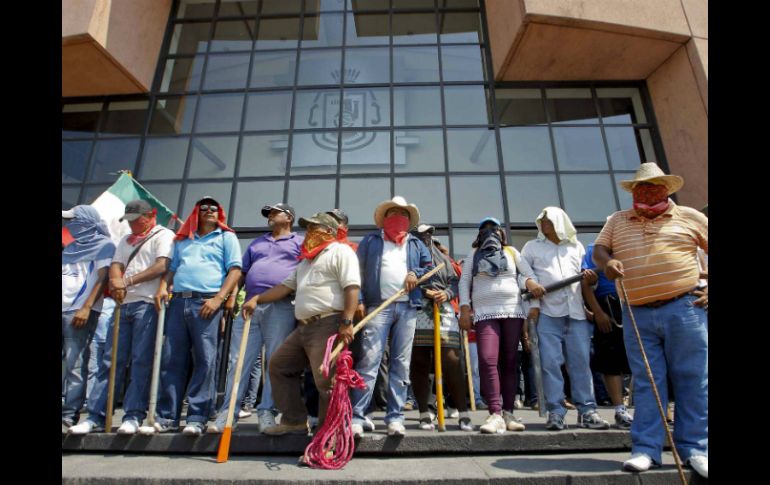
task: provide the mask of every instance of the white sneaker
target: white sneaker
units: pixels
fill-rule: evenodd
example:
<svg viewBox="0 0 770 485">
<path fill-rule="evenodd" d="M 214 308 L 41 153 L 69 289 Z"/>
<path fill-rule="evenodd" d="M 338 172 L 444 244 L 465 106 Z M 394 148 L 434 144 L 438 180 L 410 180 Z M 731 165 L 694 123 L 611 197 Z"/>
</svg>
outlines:
<svg viewBox="0 0 770 485">
<path fill-rule="evenodd" d="M 694 471 L 704 478 L 708 478 L 708 456 L 702 455 L 693 455 L 687 460 L 687 464 L 691 466 Z"/>
<path fill-rule="evenodd" d="M 157 432 L 154 426 L 142 426 L 138 428 L 138 432 L 140 435 L 149 436 L 153 435 Z"/>
<path fill-rule="evenodd" d="M 238 417 L 239 419 L 243 419 L 251 416 L 252 414 L 251 412 L 241 408 L 238 412 Z"/>
<path fill-rule="evenodd" d="M 93 431 L 103 431 L 105 428 L 97 426 L 93 421 L 86 420 L 83 422 L 73 426 L 68 429 L 68 433 L 74 435 L 85 435 Z"/>
<path fill-rule="evenodd" d="M 259 432 L 262 433 L 267 429 L 276 425 L 275 418 L 273 414 L 270 410 L 260 410 L 258 413 L 259 428 Z"/>
<path fill-rule="evenodd" d="M 363 438 L 364 434 L 364 431 L 362 425 L 354 423 L 351 427 L 351 430 L 355 438 L 356 437 Z"/>
<path fill-rule="evenodd" d="M 480 426 L 481 433 L 490 434 L 502 434 L 506 431 L 507 427 L 505 422 L 502 416 L 493 413 L 489 415 L 484 424 Z"/>
<path fill-rule="evenodd" d="M 135 420 L 128 420 L 124 421 L 117 431 L 118 434 L 131 435 L 136 434 L 139 428 L 139 423 Z"/>
<path fill-rule="evenodd" d="M 432 431 L 436 429 L 433 422 L 433 415 L 429 411 L 425 413 L 420 413 L 419 423 L 418 425 L 419 429 L 427 431 Z"/>
<path fill-rule="evenodd" d="M 375 429 L 375 425 L 373 421 L 367 416 L 365 416 L 364 419 L 364 424 L 362 425 L 365 431 L 374 431 Z"/>
<path fill-rule="evenodd" d="M 402 423 L 397 421 L 389 423 L 387 428 L 387 432 L 389 436 L 405 436 L 405 429 Z"/>
<path fill-rule="evenodd" d="M 514 416 L 512 412 L 503 411 L 503 419 L 506 425 L 507 431 L 521 431 L 525 430 L 525 425 L 519 422 Z"/>
<path fill-rule="evenodd" d="M 459 429 L 462 431 L 466 431 L 466 432 L 475 430 L 471 422 L 470 417 L 466 416 L 463 416 L 459 418 Z"/>
<path fill-rule="evenodd" d="M 448 410 L 447 408 L 447 417 L 451 419 L 454 419 L 459 418 L 459 412 L 457 409 L 453 408 L 449 408 Z"/>
<path fill-rule="evenodd" d="M 200 436 L 203 432 L 203 424 L 197 423 L 193 423 L 186 425 L 182 432 L 184 435 L 193 436 Z"/>
<path fill-rule="evenodd" d="M 655 464 L 647 454 L 641 453 L 637 453 L 632 455 L 630 459 L 626 460 L 623 464 L 623 469 L 626 471 L 638 472 L 642 472 L 646 471 L 651 468 L 658 468 L 660 465 Z"/>
</svg>

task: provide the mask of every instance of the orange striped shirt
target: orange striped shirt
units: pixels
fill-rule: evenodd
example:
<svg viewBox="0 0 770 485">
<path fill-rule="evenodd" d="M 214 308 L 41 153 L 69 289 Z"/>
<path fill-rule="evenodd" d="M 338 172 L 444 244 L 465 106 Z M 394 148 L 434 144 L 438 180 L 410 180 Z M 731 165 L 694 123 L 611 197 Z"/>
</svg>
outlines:
<svg viewBox="0 0 770 485">
<path fill-rule="evenodd" d="M 693 290 L 699 283 L 699 269 L 697 255 L 698 246 L 708 253 L 708 218 L 693 208 L 676 205 L 670 200 L 670 207 L 665 213 L 651 220 L 637 215 L 633 209 L 617 212 L 611 215 L 596 240 L 594 245 L 603 245 L 611 251 L 612 257 L 622 261 L 625 275 L 624 282 L 631 305 L 639 305 L 661 300 L 667 300 Z M 622 298 L 622 291 L 616 282 L 618 293 Z"/>
</svg>

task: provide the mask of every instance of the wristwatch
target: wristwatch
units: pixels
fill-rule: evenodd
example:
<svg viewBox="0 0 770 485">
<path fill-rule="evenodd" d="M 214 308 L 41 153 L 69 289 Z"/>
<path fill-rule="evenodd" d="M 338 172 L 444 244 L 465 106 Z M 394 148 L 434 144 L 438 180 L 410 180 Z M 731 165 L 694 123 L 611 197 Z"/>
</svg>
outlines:
<svg viewBox="0 0 770 485">
<path fill-rule="evenodd" d="M 352 319 L 341 319 L 340 321 L 340 325 L 348 326 L 352 325 L 353 321 Z"/>
</svg>

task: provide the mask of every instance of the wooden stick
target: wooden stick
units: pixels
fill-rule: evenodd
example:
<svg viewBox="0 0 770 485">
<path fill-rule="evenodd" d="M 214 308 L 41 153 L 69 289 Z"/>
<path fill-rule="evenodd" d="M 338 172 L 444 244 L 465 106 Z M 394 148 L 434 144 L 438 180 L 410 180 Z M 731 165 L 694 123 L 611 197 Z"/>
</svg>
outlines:
<svg viewBox="0 0 770 485">
<path fill-rule="evenodd" d="M 440 316 L 438 304 L 434 301 L 433 305 L 434 321 L 434 362 L 435 368 L 434 373 L 435 377 L 436 397 L 437 401 L 438 431 L 446 431 L 445 422 L 443 392 L 442 370 L 441 365 L 441 346 L 440 323 Z"/>
<path fill-rule="evenodd" d="M 149 402 L 148 420 L 149 426 L 154 426 L 156 414 L 157 400 L 157 396 L 159 384 L 159 374 L 161 361 L 165 319 L 165 312 L 166 308 L 165 303 L 163 301 L 160 310 L 158 313 L 158 319 L 156 331 L 156 337 L 153 361 L 153 365 L 151 379 Z"/>
<path fill-rule="evenodd" d="M 112 423 L 114 407 L 114 394 L 115 388 L 116 366 L 119 333 L 120 315 L 121 304 L 117 304 L 114 311 L 114 320 L 112 346 L 110 371 L 108 385 L 108 393 L 105 424 L 105 432 L 110 433 L 112 429 Z"/>
<path fill-rule="evenodd" d="M 470 399 L 470 407 L 472 411 L 476 411 L 475 396 L 473 384 L 472 372 L 469 348 L 468 331 L 461 330 L 463 338 L 463 343 L 465 356 L 465 360 L 467 372 L 467 380 Z"/>
<path fill-rule="evenodd" d="M 232 430 L 232 424 L 238 393 L 239 385 L 248 338 L 251 320 L 251 315 L 245 322 L 242 334 L 234 379 L 228 410 L 227 419 L 219 445 L 217 457 L 217 463 L 223 463 L 228 461 Z"/>
</svg>

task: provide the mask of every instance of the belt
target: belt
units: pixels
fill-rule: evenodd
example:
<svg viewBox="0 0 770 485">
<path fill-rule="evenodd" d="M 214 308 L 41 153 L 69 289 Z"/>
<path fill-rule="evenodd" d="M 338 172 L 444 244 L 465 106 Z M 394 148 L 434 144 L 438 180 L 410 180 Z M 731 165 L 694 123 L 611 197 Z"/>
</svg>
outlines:
<svg viewBox="0 0 770 485">
<path fill-rule="evenodd" d="M 213 298 L 217 294 L 216 292 L 212 293 L 205 293 L 190 291 L 183 292 L 172 292 L 173 297 L 178 298 Z"/>
<path fill-rule="evenodd" d="M 331 316 L 337 315 L 343 312 L 331 312 L 329 313 L 316 315 L 305 319 L 297 319 L 297 322 L 301 325 L 307 325 L 314 322 L 324 319 Z"/>
<path fill-rule="evenodd" d="M 659 300 L 640 305 L 632 305 L 637 306 L 651 308 L 658 308 L 672 302 L 677 300 L 686 296 L 693 295 L 695 290 L 690 291 L 666 300 Z"/>
</svg>

